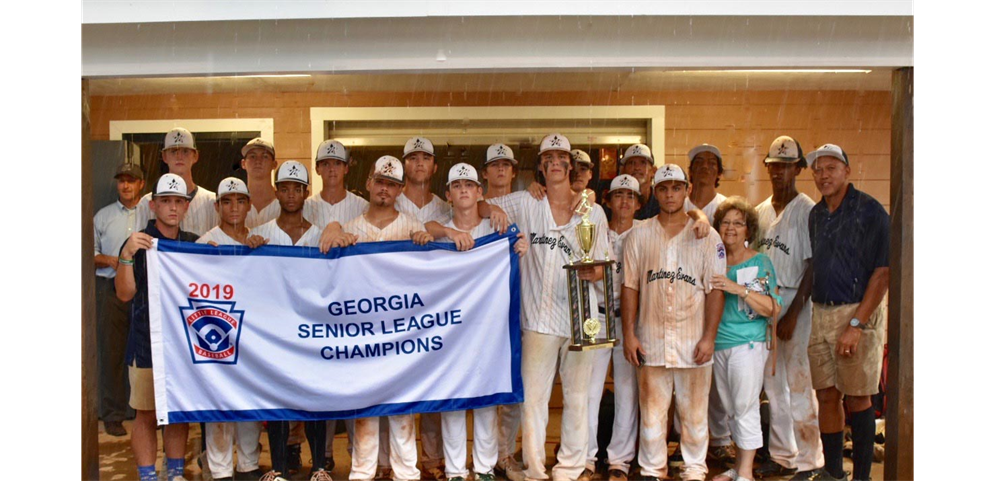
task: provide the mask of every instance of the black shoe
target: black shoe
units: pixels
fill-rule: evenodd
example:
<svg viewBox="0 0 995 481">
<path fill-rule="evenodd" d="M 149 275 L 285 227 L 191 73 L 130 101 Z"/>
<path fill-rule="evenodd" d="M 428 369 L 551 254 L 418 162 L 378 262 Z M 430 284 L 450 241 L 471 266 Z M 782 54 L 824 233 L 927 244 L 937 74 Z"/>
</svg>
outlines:
<svg viewBox="0 0 995 481">
<path fill-rule="evenodd" d="M 335 464 L 334 458 L 328 457 L 325 464 L 324 469 L 329 472 L 332 472 L 334 468 Z"/>
<path fill-rule="evenodd" d="M 797 469 L 788 468 L 770 459 L 760 465 L 754 467 L 753 472 L 755 478 L 763 479 L 770 477 L 777 477 L 788 476 L 796 473 Z"/>
<path fill-rule="evenodd" d="M 684 462 L 680 446 L 679 445 L 672 455 L 669 456 L 668 461 L 668 467 L 671 469 L 675 469 L 681 466 L 683 466 Z"/>
<path fill-rule="evenodd" d="M 792 476 L 791 481 L 847 481 L 848 477 L 845 471 L 842 478 L 836 478 L 822 468 L 814 470 L 799 472 L 793 477 Z"/>
<path fill-rule="evenodd" d="M 234 481 L 258 481 L 265 473 L 260 469 L 258 468 L 254 470 L 247 472 L 243 472 L 235 471 Z"/>
<path fill-rule="evenodd" d="M 287 466 L 289 474 L 296 474 L 302 469 L 301 450 L 301 444 L 294 444 L 292 445 L 288 445 L 287 453 Z"/>
<path fill-rule="evenodd" d="M 121 421 L 104 421 L 104 428 L 106 433 L 112 436 L 119 437 L 125 436 L 128 434 Z"/>
</svg>

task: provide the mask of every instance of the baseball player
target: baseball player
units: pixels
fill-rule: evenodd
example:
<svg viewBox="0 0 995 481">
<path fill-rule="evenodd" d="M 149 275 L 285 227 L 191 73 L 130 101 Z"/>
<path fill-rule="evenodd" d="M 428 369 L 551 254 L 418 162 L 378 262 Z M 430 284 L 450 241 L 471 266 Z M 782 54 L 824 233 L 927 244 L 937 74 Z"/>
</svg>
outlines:
<svg viewBox="0 0 995 481">
<path fill-rule="evenodd" d="M 727 198 L 716 191 L 720 177 L 724 171 L 722 163 L 722 155 L 717 147 L 707 144 L 700 144 L 688 152 L 691 189 L 685 204 L 686 210 L 697 208 L 702 210 L 707 216 L 710 223 L 713 223 L 715 210 Z"/>
<path fill-rule="evenodd" d="M 513 457 L 516 450 L 516 442 L 521 422 L 521 404 L 498 405 L 498 460 L 495 466 L 495 473 L 512 481 L 524 481 L 524 475 L 519 464 Z M 497 143 L 488 147 L 482 174 L 487 183 L 487 187 L 484 197 L 485 201 L 512 193 L 513 182 L 518 172 L 518 163 L 511 148 L 505 144 Z"/>
<path fill-rule="evenodd" d="M 277 165 L 275 154 L 275 148 L 272 143 L 261 138 L 255 138 L 248 142 L 241 150 L 242 155 L 241 166 L 247 173 L 248 190 L 252 193 L 251 204 L 245 223 L 246 227 L 250 229 L 275 219 L 280 214 L 280 208 L 272 182 L 273 172 Z"/>
<path fill-rule="evenodd" d="M 369 202 L 347 190 L 345 184 L 345 178 L 349 171 L 350 159 L 348 150 L 342 143 L 336 140 L 325 140 L 319 146 L 316 153 L 315 162 L 316 171 L 323 181 L 322 189 L 318 196 L 309 197 L 305 203 L 305 216 L 322 230 L 331 222 L 337 222 L 343 224 L 366 212 Z"/>
<path fill-rule="evenodd" d="M 393 156 L 382 156 L 375 164 L 367 183 L 370 194 L 369 207 L 365 213 L 346 223 L 342 229 L 351 236 L 350 242 L 377 242 L 411 239 L 415 244 L 424 245 L 434 239 L 426 230 L 424 225 L 412 216 L 399 212 L 394 204 L 402 191 L 405 181 L 405 170 L 400 161 Z M 394 479 L 410 481 L 420 479 L 421 474 L 417 466 L 417 447 L 414 429 L 414 414 L 388 416 L 391 451 L 390 461 Z M 363 480 L 373 479 L 376 474 L 380 439 L 381 417 L 355 419 L 351 472 L 348 479 Z"/>
<path fill-rule="evenodd" d="M 816 185 L 823 197 L 813 208 L 809 217 L 809 234 L 812 246 L 813 287 L 812 291 L 813 309 L 812 329 L 808 349 L 813 384 L 819 403 L 819 416 L 826 470 L 834 479 L 846 478 L 842 469 L 842 453 L 844 421 L 843 395 L 850 413 L 853 444 L 853 480 L 870 480 L 876 421 L 870 396 L 877 395 L 882 368 L 885 319 L 882 301 L 889 285 L 889 216 L 881 204 L 849 183 L 850 166 L 847 154 L 837 145 L 825 144 L 805 157 L 812 167 Z"/>
<path fill-rule="evenodd" d="M 571 188 L 576 192 L 581 192 L 587 189 L 593 177 L 593 169 L 594 165 L 588 153 L 579 149 L 575 149 L 571 151 L 574 168 L 571 172 Z"/>
<path fill-rule="evenodd" d="M 667 475 L 667 415 L 672 396 L 676 392 L 677 412 L 683 427 L 680 445 L 684 461 L 683 480 L 704 480 L 707 470 L 705 460 L 708 441 L 707 413 L 708 397 L 712 377 L 711 364 L 715 338 L 724 305 L 723 292 L 712 289 L 708 281 L 713 275 L 725 275 L 725 249 L 717 232 L 712 230 L 706 238 L 698 239 L 692 234 L 692 221 L 684 211 L 688 180 L 679 166 L 665 163 L 654 175 L 654 192 L 661 210 L 656 218 L 634 229 L 627 238 L 624 249 L 624 283 L 622 293 L 622 310 L 625 359 L 639 368 L 640 439 L 639 458 L 642 474 L 651 479 L 662 479 Z"/>
<path fill-rule="evenodd" d="M 652 152 L 646 144 L 634 144 L 626 149 L 620 163 L 620 171 L 635 178 L 639 183 L 641 190 L 641 206 L 635 215 L 635 219 L 643 220 L 655 217 L 659 212 L 659 206 L 652 190 L 652 183 L 655 167 Z"/>
<path fill-rule="evenodd" d="M 128 313 L 130 305 L 119 300 L 114 292 L 114 279 L 118 262 L 119 248 L 133 231 L 134 217 L 144 184 L 144 176 L 139 165 L 125 162 L 116 169 L 114 177 L 118 194 L 118 200 L 100 209 L 93 218 L 94 232 L 94 262 L 96 269 L 96 294 L 98 346 L 98 363 L 100 408 L 99 417 L 103 420 L 105 432 L 113 436 L 123 436 L 127 433 L 121 422 L 126 418 L 129 387 L 125 362 L 125 350 L 128 334 Z"/>
<path fill-rule="evenodd" d="M 613 360 L 613 369 L 615 408 L 611 439 L 607 449 L 610 481 L 627 481 L 631 462 L 635 456 L 638 430 L 638 410 L 637 381 L 635 369 L 625 361 L 621 344 L 612 349 L 593 350 L 592 377 L 589 394 L 589 444 L 585 470 L 579 479 L 590 479 L 594 474 L 598 449 L 597 434 L 599 413 L 609 361 Z M 635 213 L 640 207 L 640 186 L 635 178 L 624 173 L 612 180 L 606 200 L 614 214 L 608 224 L 608 240 L 612 245 L 616 259 L 613 292 L 616 306 L 620 306 L 620 293 L 623 276 L 623 248 L 625 240 L 633 228 L 646 221 L 634 220 Z M 599 302 L 599 317 L 604 328 L 606 314 L 603 300 L 603 289 L 609 287 L 602 284 L 596 284 Z M 617 339 L 621 337 L 621 317 L 619 309 L 614 313 L 616 320 L 616 331 L 613 335 Z"/>
<path fill-rule="evenodd" d="M 487 187 L 484 196 L 484 200 L 500 197 L 511 193 L 514 181 L 518 173 L 518 163 L 511 148 L 505 144 L 497 143 L 488 147 L 482 173 Z"/>
<path fill-rule="evenodd" d="M 555 481 L 575 480 L 584 471 L 588 443 L 587 398 L 591 373 L 591 357 L 589 352 L 568 350 L 571 333 L 566 271 L 561 266 L 580 259 L 581 253 L 575 228 L 582 218 L 574 210 L 575 194 L 570 185 L 571 158 L 569 139 L 555 132 L 543 138 L 539 153 L 539 170 L 545 178 L 547 196 L 541 200 L 534 199 L 528 192 L 518 192 L 489 201 L 500 206 L 522 229 L 532 246 L 524 256 L 522 289 L 523 323 L 522 371 L 525 395 L 523 407 L 523 453 L 528 481 L 548 479 L 545 467 L 546 450 L 545 441 L 550 396 L 558 362 L 564 400 L 561 429 L 561 444 L 552 475 Z M 596 204 L 590 209 L 590 219 L 596 226 L 597 233 L 591 253 L 595 257 L 602 257 L 610 248 L 607 237 L 607 222 L 602 208 Z M 580 269 L 578 277 L 593 283 L 601 280 L 603 273 L 598 269 Z M 597 312 L 594 287 L 590 286 L 591 311 Z"/>
<path fill-rule="evenodd" d="M 477 204 L 482 196 L 482 190 L 475 168 L 465 163 L 457 163 L 449 170 L 446 198 L 453 206 L 454 217 L 445 227 L 451 230 L 457 230 L 478 238 L 496 232 L 490 221 L 479 216 Z M 478 481 L 494 481 L 494 468 L 498 459 L 498 442 L 497 405 L 474 410 L 473 462 L 475 477 Z M 441 412 L 444 457 L 446 475 L 449 481 L 464 481 L 468 476 L 469 472 L 466 467 L 466 449 L 467 443 L 466 420 L 466 411 Z M 521 256 L 527 251 L 527 244 L 522 237 L 514 246 L 515 251 Z M 440 238 L 441 242 L 451 242 L 450 238 Z"/>
<path fill-rule="evenodd" d="M 771 145 L 765 163 L 772 187 L 772 196 L 758 205 L 759 235 L 755 248 L 769 257 L 773 263 L 785 308 L 777 323 L 778 348 L 775 359 L 772 355 L 765 371 L 764 387 L 769 403 L 770 416 L 769 459 L 754 470 L 757 478 L 792 475 L 796 470 L 802 479 L 826 479 L 823 469 L 824 459 L 818 425 L 817 400 L 813 389 L 807 349 L 812 326 L 811 290 L 812 286 L 811 249 L 808 227 L 809 214 L 815 202 L 796 188 L 796 178 L 807 165 L 800 144 L 790 136 L 779 136 Z"/>
<path fill-rule="evenodd" d="M 156 481 L 158 477 L 155 467 L 157 452 L 157 437 L 149 315 L 146 250 L 152 247 L 154 238 L 194 242 L 197 236 L 180 228 L 190 205 L 186 183 L 182 177 L 169 173 L 161 176 L 151 194 L 148 209 L 154 216 L 140 232 L 132 232 L 119 251 L 115 287 L 118 298 L 123 302 L 131 301 L 130 326 L 126 353 L 131 389 L 130 404 L 136 412 L 132 435 L 132 450 L 138 469 L 138 480 L 143 481 Z M 167 480 L 183 480 L 188 424 L 167 424 L 163 434 L 166 462 Z"/>
<path fill-rule="evenodd" d="M 431 191 L 431 178 L 436 172 L 438 168 L 434 154 L 434 146 L 428 139 L 421 137 L 413 137 L 406 142 L 403 153 L 404 168 L 406 176 L 403 193 L 396 199 L 397 211 L 413 216 L 423 223 L 434 221 L 444 224 L 452 219 L 452 209 L 448 204 Z"/>
<path fill-rule="evenodd" d="M 217 214 L 214 208 L 215 193 L 196 185 L 193 181 L 192 168 L 199 158 L 199 152 L 196 147 L 193 135 L 187 130 L 183 128 L 175 128 L 166 134 L 161 155 L 170 172 L 182 178 L 189 189 L 188 195 L 190 199 L 189 207 L 183 219 L 182 230 L 193 233 L 199 236 L 217 225 Z M 152 194 L 150 193 L 143 196 L 137 207 L 135 218 L 134 231 L 144 229 L 148 221 L 154 218 L 154 213 L 149 206 Z"/>
<path fill-rule="evenodd" d="M 259 468 L 261 422 L 248 422 L 226 423 L 206 422 L 204 435 L 209 469 L 214 480 L 218 481 L 233 480 L 235 475 L 232 456 L 232 445 L 234 441 L 238 452 L 238 479 L 257 479 L 263 474 Z M 198 239 L 196 243 L 204 243 L 216 246 L 225 245 L 249 245 L 249 230 L 245 224 L 251 206 L 250 191 L 242 180 L 232 177 L 222 179 L 219 185 L 215 204 L 219 219 L 219 225 L 210 230 Z M 255 245 L 259 244 L 262 239 L 257 237 Z"/>
<path fill-rule="evenodd" d="M 282 163 L 277 170 L 275 184 L 277 198 L 281 211 L 278 217 L 251 230 L 250 235 L 258 235 L 271 245 L 317 247 L 322 231 L 307 220 L 303 214 L 304 203 L 309 193 L 309 177 L 307 168 L 299 162 L 291 160 Z M 287 445 L 290 434 L 290 422 L 281 420 L 269 421 L 267 428 L 273 468 L 261 477 L 259 481 L 285 481 L 284 475 L 288 473 L 291 454 Z M 311 481 L 332 481 L 331 475 L 325 470 L 326 421 L 304 421 L 304 427 L 312 455 Z"/>
</svg>

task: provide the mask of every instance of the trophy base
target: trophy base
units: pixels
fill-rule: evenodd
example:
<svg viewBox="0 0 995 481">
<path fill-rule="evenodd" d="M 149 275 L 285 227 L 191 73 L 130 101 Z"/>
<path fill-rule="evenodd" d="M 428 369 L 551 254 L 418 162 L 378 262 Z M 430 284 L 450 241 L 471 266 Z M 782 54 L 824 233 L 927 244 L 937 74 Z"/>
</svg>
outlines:
<svg viewBox="0 0 995 481">
<path fill-rule="evenodd" d="M 600 340 L 592 343 L 585 340 L 581 343 L 568 345 L 568 349 L 571 351 L 585 351 L 598 349 L 611 348 L 619 344 L 619 339 L 608 339 L 606 340 Z"/>
</svg>

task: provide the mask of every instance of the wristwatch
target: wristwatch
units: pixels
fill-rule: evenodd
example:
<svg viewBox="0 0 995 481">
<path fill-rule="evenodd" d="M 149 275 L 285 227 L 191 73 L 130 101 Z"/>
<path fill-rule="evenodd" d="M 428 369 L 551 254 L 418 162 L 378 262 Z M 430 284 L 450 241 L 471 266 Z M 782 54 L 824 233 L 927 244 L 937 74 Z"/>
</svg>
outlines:
<svg viewBox="0 0 995 481">
<path fill-rule="evenodd" d="M 863 331 L 868 329 L 868 327 L 866 323 L 861 323 L 859 319 L 854 317 L 849 322 L 850 327 L 854 327 L 859 329 Z"/>
</svg>

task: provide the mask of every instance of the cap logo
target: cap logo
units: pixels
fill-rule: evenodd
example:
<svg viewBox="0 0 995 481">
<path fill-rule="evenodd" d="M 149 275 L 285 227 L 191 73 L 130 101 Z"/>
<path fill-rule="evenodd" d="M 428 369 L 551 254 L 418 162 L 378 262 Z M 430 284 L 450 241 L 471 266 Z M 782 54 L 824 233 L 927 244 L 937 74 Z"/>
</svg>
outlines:
<svg viewBox="0 0 995 481">
<path fill-rule="evenodd" d="M 329 144 L 326 150 L 326 154 L 335 154 L 337 149 L 335 144 Z"/>
<path fill-rule="evenodd" d="M 664 176 L 671 176 L 672 170 L 672 168 L 668 165 L 665 167 Z"/>
<path fill-rule="evenodd" d="M 623 177 L 620 181 L 620 186 L 624 187 L 628 187 L 630 183 L 629 179 L 627 177 Z"/>
<path fill-rule="evenodd" d="M 233 191 L 237 189 L 237 184 L 233 181 L 229 181 L 227 188 L 228 191 Z"/>
<path fill-rule="evenodd" d="M 388 162 L 383 165 L 382 169 L 382 174 L 387 175 L 393 175 L 394 173 L 394 167 L 393 163 L 389 162 Z"/>
<path fill-rule="evenodd" d="M 496 151 L 496 156 L 505 156 L 507 155 L 504 145 L 499 145 Z"/>
<path fill-rule="evenodd" d="M 183 142 L 184 138 L 182 132 L 177 131 L 174 135 L 173 139 L 173 143 L 179 143 Z"/>
<path fill-rule="evenodd" d="M 788 150 L 788 146 L 786 141 L 782 141 L 781 145 L 778 147 L 777 151 L 777 155 L 786 155 Z"/>
<path fill-rule="evenodd" d="M 550 141 L 550 145 L 553 146 L 561 146 L 561 141 L 559 137 L 554 135 L 551 139 Z"/>
<path fill-rule="evenodd" d="M 167 189 L 172 190 L 177 190 L 178 188 L 178 182 L 174 179 L 170 179 L 169 183 L 167 185 Z"/>
<path fill-rule="evenodd" d="M 458 176 L 466 176 L 470 174 L 465 166 L 461 166 L 457 173 Z"/>
<path fill-rule="evenodd" d="M 416 138 L 414 143 L 413 146 L 414 149 L 424 148 L 424 146 L 421 138 Z"/>
<path fill-rule="evenodd" d="M 296 177 L 299 176 L 299 170 L 296 165 L 292 165 L 289 171 L 288 170 L 288 175 Z"/>
</svg>

